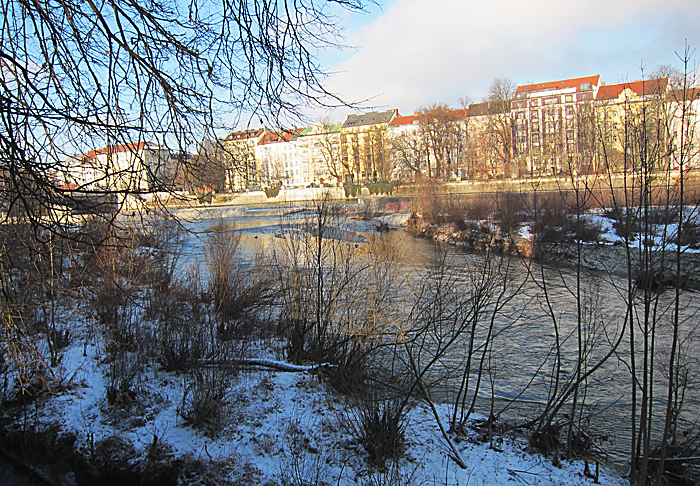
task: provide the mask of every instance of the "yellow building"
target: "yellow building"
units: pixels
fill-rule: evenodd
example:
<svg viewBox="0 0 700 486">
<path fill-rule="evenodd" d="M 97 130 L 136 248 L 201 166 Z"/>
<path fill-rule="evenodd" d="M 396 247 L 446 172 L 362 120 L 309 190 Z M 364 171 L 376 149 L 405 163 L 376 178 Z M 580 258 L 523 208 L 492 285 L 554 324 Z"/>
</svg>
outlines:
<svg viewBox="0 0 700 486">
<path fill-rule="evenodd" d="M 260 175 L 260 171 L 256 157 L 256 147 L 266 131 L 261 128 L 234 132 L 230 133 L 221 143 L 223 150 L 224 163 L 226 170 L 226 185 L 229 190 L 234 191 L 241 191 L 250 189 L 261 184 Z"/>
<path fill-rule="evenodd" d="M 596 166 L 599 171 L 620 171 L 639 170 L 645 167 L 652 171 L 668 166 L 669 123 L 671 122 L 673 108 L 666 96 L 668 85 L 667 78 L 647 80 L 638 80 L 633 82 L 600 86 L 595 100 Z"/>
<path fill-rule="evenodd" d="M 394 109 L 383 112 L 373 112 L 357 115 L 349 115 L 342 126 L 340 135 L 341 161 L 343 168 L 343 182 L 348 183 L 386 179 L 390 176 L 391 170 L 387 132 L 388 125 L 398 116 L 398 110 Z"/>
</svg>

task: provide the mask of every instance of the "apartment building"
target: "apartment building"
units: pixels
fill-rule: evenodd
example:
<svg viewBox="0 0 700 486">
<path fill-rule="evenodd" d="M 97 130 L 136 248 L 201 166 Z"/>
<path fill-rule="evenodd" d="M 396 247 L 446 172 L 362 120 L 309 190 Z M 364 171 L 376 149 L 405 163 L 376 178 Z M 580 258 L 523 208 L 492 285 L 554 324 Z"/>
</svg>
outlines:
<svg viewBox="0 0 700 486">
<path fill-rule="evenodd" d="M 465 173 L 467 179 L 480 180 L 517 176 L 517 171 L 513 171 L 513 126 L 509 103 L 487 101 L 481 103 L 471 104 L 467 112 L 465 130 L 467 134 L 466 142 Z"/>
<path fill-rule="evenodd" d="M 670 132 L 669 143 L 670 149 L 670 169 L 675 170 L 681 167 L 685 170 L 700 169 L 700 128 L 699 124 L 700 106 L 700 88 L 681 88 L 667 90 L 666 99 L 671 105 L 671 120 L 669 124 Z"/>
<path fill-rule="evenodd" d="M 303 185 L 308 178 L 308 165 L 305 152 L 301 146 L 292 142 L 300 135 L 301 129 L 290 129 L 278 131 L 265 131 L 255 147 L 255 155 L 258 165 L 260 185 L 269 187 L 281 185 L 291 187 Z"/>
<path fill-rule="evenodd" d="M 93 150 L 82 156 L 71 158 L 67 163 L 63 172 L 57 176 L 65 186 L 84 191 L 139 192 L 143 193 L 169 189 L 168 184 L 174 179 L 174 171 L 172 167 L 170 149 L 148 142 L 136 143 L 110 146 L 101 149 Z"/>
<path fill-rule="evenodd" d="M 419 113 L 414 113 L 413 115 L 397 116 L 388 124 L 387 131 L 388 149 L 391 168 L 390 179 L 397 181 L 414 181 L 422 172 L 425 165 L 426 151 L 420 135 L 419 126 Z"/>
<path fill-rule="evenodd" d="M 518 86 L 511 106 L 516 164 L 521 175 L 552 175 L 562 173 L 585 172 L 592 170 L 594 137 L 593 128 L 593 103 L 596 98 L 600 84 L 600 75 Z"/>
<path fill-rule="evenodd" d="M 246 190 L 252 187 L 261 186 L 260 173 L 256 156 L 256 147 L 266 131 L 262 128 L 231 132 L 226 138 L 221 141 L 221 145 L 223 149 L 224 164 L 226 168 L 226 186 L 229 190 L 236 191 Z"/>
<path fill-rule="evenodd" d="M 601 86 L 596 97 L 595 106 L 596 126 L 599 133 L 596 148 L 597 165 L 602 169 L 616 171 L 640 169 L 640 164 L 644 164 L 651 170 L 666 167 L 669 162 L 669 128 L 673 122 L 674 105 L 667 96 L 669 79 L 665 78 L 642 80 L 605 86 Z M 646 152 L 640 158 L 640 150 Z"/>
<path fill-rule="evenodd" d="M 318 122 L 311 126 L 304 128 L 292 142 L 299 146 L 299 150 L 306 162 L 306 172 L 302 172 L 304 185 L 311 184 L 317 186 L 329 184 L 333 185 L 342 184 L 344 178 L 345 168 L 342 163 L 340 143 L 342 124 Z"/>
<path fill-rule="evenodd" d="M 344 166 L 343 183 L 349 183 L 370 180 L 379 180 L 389 177 L 391 170 L 388 146 L 387 130 L 390 123 L 399 115 L 397 109 L 381 112 L 374 111 L 358 115 L 348 115 L 341 128 L 340 140 L 341 154 L 341 162 Z"/>
</svg>

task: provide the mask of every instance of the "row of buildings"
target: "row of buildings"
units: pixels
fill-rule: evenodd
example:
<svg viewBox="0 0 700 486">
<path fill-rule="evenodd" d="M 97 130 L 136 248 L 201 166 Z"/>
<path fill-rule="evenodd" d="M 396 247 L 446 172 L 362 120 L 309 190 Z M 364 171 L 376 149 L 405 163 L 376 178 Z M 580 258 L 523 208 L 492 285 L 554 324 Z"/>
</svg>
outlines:
<svg viewBox="0 0 700 486">
<path fill-rule="evenodd" d="M 231 171 L 228 186 L 236 191 L 252 186 L 338 184 L 386 179 L 407 181 L 426 176 L 450 180 L 464 180 L 551 175 L 562 173 L 585 173 L 631 169 L 634 164 L 647 164 L 650 169 L 673 168 L 682 163 L 689 167 L 699 165 L 697 114 L 700 107 L 700 91 L 696 88 L 682 88 L 667 77 L 608 85 L 597 75 L 518 86 L 511 95 L 501 99 L 497 97 L 460 109 L 451 109 L 443 105 L 434 105 L 411 115 L 401 116 L 396 109 L 348 116 L 343 124 L 316 124 L 307 128 L 276 132 L 263 129 L 232 133 L 222 141 Z"/>
<path fill-rule="evenodd" d="M 397 109 L 349 115 L 343 123 L 317 123 L 308 127 L 275 131 L 262 128 L 233 132 L 215 144 L 216 149 L 198 161 L 222 166 L 223 187 L 233 191 L 276 186 L 338 185 L 382 180 L 411 181 L 424 177 L 452 180 L 475 180 L 631 169 L 634 164 L 646 164 L 649 168 L 676 167 L 680 164 L 690 167 L 699 165 L 696 116 L 700 107 L 700 89 L 685 88 L 667 77 L 609 85 L 592 76 L 518 86 L 514 91 L 492 96 L 486 101 L 455 110 L 443 105 L 432 105 L 410 115 L 401 116 Z M 151 189 L 156 181 L 177 180 L 175 167 L 180 165 L 166 149 L 152 144 L 142 143 L 95 150 L 72 161 L 64 175 L 65 183 L 84 188 L 108 187 L 126 190 Z"/>
</svg>

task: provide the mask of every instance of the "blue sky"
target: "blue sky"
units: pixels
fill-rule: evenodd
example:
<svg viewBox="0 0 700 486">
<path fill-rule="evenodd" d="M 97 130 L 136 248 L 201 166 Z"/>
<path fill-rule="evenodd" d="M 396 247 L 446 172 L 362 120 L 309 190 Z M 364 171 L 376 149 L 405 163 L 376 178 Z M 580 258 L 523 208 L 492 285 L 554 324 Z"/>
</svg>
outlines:
<svg viewBox="0 0 700 486">
<path fill-rule="evenodd" d="M 493 79 L 506 76 L 519 84 L 548 81 L 599 74 L 609 84 L 642 78 L 640 65 L 650 74 L 659 64 L 673 64 L 682 68 L 674 51 L 682 52 L 686 39 L 690 46 L 699 48 L 693 60 L 700 63 L 700 2 L 685 0 L 658 1 L 654 0 L 590 0 L 584 1 L 552 0 L 395 0 L 369 7 L 366 14 L 344 14 L 345 42 L 355 48 L 321 54 L 320 61 L 325 68 L 336 73 L 327 80 L 327 87 L 350 101 L 372 98 L 371 105 L 379 109 L 399 108 L 401 114 L 410 114 L 421 106 L 434 102 L 443 102 L 457 107 L 461 97 L 468 97 L 474 102 L 482 101 Z M 315 109 L 309 112 L 311 119 L 327 115 L 340 122 L 353 110 L 340 109 L 330 113 Z"/>
</svg>

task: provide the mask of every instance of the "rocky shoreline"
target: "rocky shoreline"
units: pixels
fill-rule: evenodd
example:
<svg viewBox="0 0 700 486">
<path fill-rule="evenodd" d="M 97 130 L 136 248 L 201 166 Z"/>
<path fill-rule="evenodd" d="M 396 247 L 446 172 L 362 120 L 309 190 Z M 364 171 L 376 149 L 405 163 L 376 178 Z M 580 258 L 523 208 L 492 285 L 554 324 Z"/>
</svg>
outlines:
<svg viewBox="0 0 700 486">
<path fill-rule="evenodd" d="M 496 225 L 479 224 L 462 229 L 456 228 L 454 224 L 435 225 L 424 222 L 420 217 L 413 215 L 406 222 L 405 229 L 415 237 L 431 239 L 464 248 L 471 251 L 481 251 L 490 250 L 502 254 L 518 255 L 522 257 L 559 266 L 574 268 L 578 262 L 576 243 L 559 242 L 555 243 L 543 243 L 535 251 L 532 240 L 519 235 L 504 236 Z M 621 245 L 602 242 L 584 243 L 581 248 L 581 266 L 590 271 L 607 273 L 626 279 L 629 273 L 626 248 Z M 683 288 L 700 291 L 700 253 L 688 253 L 681 254 L 681 265 L 683 269 L 681 284 Z M 675 280 L 669 277 L 676 267 L 675 253 L 666 251 L 665 262 L 657 264 L 659 268 L 654 274 L 650 285 L 661 288 L 675 286 Z M 632 271 L 634 275 L 638 274 L 633 265 Z M 663 268 L 671 269 L 664 273 Z"/>
</svg>

